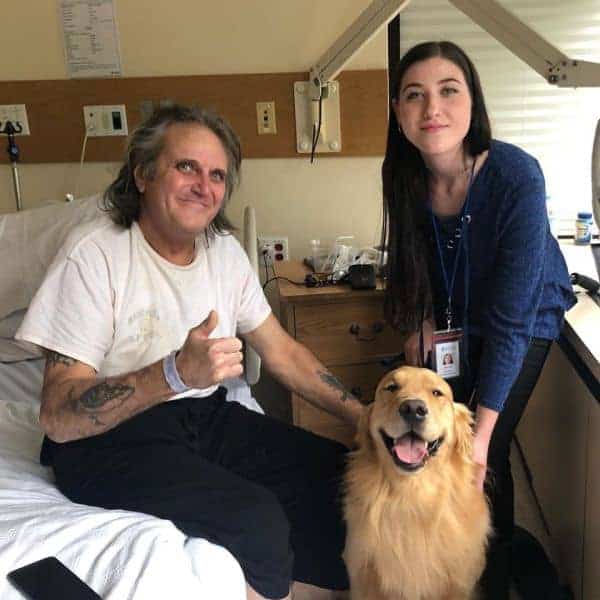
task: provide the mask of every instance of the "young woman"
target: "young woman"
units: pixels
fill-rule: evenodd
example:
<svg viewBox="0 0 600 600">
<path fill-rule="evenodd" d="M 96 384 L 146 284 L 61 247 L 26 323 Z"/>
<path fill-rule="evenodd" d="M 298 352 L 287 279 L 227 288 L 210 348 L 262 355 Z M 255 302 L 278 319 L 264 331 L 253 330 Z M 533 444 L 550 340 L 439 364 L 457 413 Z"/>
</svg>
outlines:
<svg viewBox="0 0 600 600">
<path fill-rule="evenodd" d="M 559 336 L 565 310 L 575 302 L 563 257 L 549 229 L 546 212 L 544 179 L 537 160 L 513 145 L 493 140 L 479 77 L 471 61 L 461 49 L 451 42 L 428 42 L 415 46 L 403 56 L 395 75 L 386 153 L 382 169 L 384 201 L 384 243 L 388 250 L 386 302 L 386 316 L 393 325 L 409 332 L 404 351 L 409 364 L 426 364 L 444 374 L 443 355 L 449 351 L 461 358 L 449 381 L 458 401 L 468 403 L 475 412 L 474 460 L 481 466 L 479 486 L 485 481 L 492 504 L 496 534 L 483 583 L 488 598 L 508 598 L 510 545 L 514 521 L 513 485 L 509 461 L 510 441 L 542 368 L 552 341 Z"/>
</svg>

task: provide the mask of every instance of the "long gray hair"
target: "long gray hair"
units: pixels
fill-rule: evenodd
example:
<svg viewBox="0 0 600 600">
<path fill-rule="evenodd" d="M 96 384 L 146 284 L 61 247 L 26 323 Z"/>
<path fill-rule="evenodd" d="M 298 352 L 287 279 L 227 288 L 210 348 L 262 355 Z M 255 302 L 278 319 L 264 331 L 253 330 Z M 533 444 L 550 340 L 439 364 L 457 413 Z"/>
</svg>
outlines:
<svg viewBox="0 0 600 600">
<path fill-rule="evenodd" d="M 236 229 L 225 215 L 224 211 L 227 203 L 234 189 L 239 182 L 241 161 L 241 149 L 239 139 L 227 122 L 216 114 L 206 109 L 175 105 L 156 110 L 147 120 L 135 129 L 129 141 L 125 162 L 116 178 L 105 191 L 103 199 L 104 208 L 116 224 L 128 228 L 139 218 L 142 195 L 137 188 L 134 175 L 136 168 L 141 178 L 150 180 L 156 175 L 157 161 L 164 147 L 166 130 L 174 124 L 195 124 L 206 128 L 213 132 L 220 140 L 226 153 L 228 165 L 226 177 L 226 188 L 223 203 L 218 213 L 209 226 L 209 232 L 222 234 Z"/>
</svg>

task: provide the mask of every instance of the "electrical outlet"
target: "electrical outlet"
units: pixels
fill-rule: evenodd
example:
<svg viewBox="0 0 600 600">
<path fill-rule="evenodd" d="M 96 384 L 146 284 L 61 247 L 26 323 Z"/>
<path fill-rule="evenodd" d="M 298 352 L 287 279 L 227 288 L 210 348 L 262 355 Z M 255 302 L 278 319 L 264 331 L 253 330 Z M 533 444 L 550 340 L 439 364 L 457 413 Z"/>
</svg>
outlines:
<svg viewBox="0 0 600 600">
<path fill-rule="evenodd" d="M 126 136 L 128 133 L 125 105 L 98 105 L 94 106 L 83 106 L 85 128 L 89 137 L 110 136 Z"/>
<path fill-rule="evenodd" d="M 257 120 L 258 135 L 267 134 L 277 134 L 275 111 L 275 104 L 274 100 L 269 102 L 256 102 Z"/>
<path fill-rule="evenodd" d="M 288 241 L 288 237 L 278 236 L 259 236 L 258 241 L 259 264 L 264 265 L 266 261 L 266 265 L 272 265 L 276 262 L 285 260 L 289 260 Z"/>
<path fill-rule="evenodd" d="M 6 122 L 10 121 L 15 129 L 15 135 L 30 135 L 30 133 L 25 104 L 16 104 L 12 105 L 0 105 L 0 132 L 5 133 Z"/>
</svg>

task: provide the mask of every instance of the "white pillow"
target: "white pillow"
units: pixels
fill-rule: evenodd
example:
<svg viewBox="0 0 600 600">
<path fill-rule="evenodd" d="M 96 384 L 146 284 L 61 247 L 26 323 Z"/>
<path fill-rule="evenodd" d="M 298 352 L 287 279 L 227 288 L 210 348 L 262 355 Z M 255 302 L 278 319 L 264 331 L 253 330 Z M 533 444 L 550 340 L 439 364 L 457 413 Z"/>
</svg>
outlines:
<svg viewBox="0 0 600 600">
<path fill-rule="evenodd" d="M 69 233 L 76 225 L 92 220 L 100 214 L 99 202 L 100 194 L 65 204 L 51 205 L 19 212 L 0 215 L 0 321 L 17 311 L 26 309 L 44 277 L 46 270 Z"/>
<path fill-rule="evenodd" d="M 19 341 L 12 339 L 0 338 L 0 363 L 7 363 L 18 362 L 40 358 L 43 354 L 39 347 L 27 342 Z"/>
<path fill-rule="evenodd" d="M 4 318 L 0 320 L 0 338 L 13 338 L 25 315 L 26 311 L 25 309 L 15 311 Z"/>
<path fill-rule="evenodd" d="M 7 363 L 33 359 L 42 357 L 43 354 L 39 347 L 28 342 L 15 340 L 14 336 L 24 317 L 26 310 L 22 309 L 12 313 L 5 318 L 0 320 L 0 363 Z"/>
</svg>

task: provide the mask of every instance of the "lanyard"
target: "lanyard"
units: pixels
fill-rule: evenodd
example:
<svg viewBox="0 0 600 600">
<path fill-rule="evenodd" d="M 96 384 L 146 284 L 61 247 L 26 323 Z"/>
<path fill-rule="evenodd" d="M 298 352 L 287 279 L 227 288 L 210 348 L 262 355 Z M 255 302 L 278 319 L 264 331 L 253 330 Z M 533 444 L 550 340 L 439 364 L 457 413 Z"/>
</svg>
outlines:
<svg viewBox="0 0 600 600">
<path fill-rule="evenodd" d="M 454 237 L 459 239 L 454 258 L 454 262 L 452 268 L 451 278 L 449 279 L 445 264 L 436 217 L 431 210 L 432 225 L 434 230 L 439 259 L 447 296 L 447 307 L 445 312 L 447 323 L 447 329 L 451 330 L 453 317 L 452 308 L 452 301 L 456 275 L 458 267 L 461 251 L 464 245 L 465 235 L 466 228 L 470 222 L 470 216 L 468 209 L 470 202 L 470 195 L 474 174 L 475 161 L 474 160 L 469 180 L 465 201 L 460 216 L 460 229 L 458 226 Z"/>
</svg>

